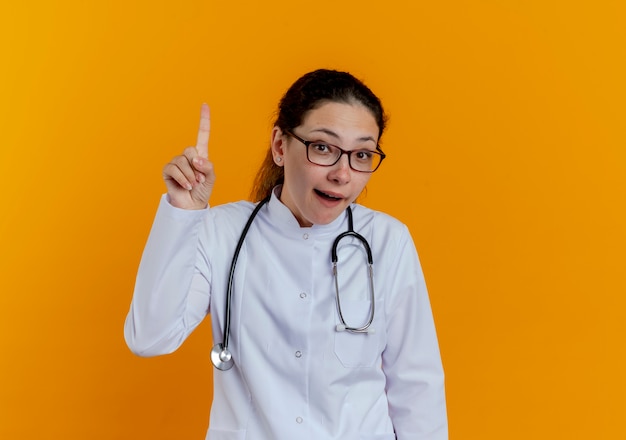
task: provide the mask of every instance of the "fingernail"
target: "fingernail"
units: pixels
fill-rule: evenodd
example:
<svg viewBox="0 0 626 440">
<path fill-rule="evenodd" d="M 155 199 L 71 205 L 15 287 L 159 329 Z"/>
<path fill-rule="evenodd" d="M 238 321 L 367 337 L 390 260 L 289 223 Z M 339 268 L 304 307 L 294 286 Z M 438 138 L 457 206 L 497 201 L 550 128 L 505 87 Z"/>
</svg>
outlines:
<svg viewBox="0 0 626 440">
<path fill-rule="evenodd" d="M 190 191 L 191 189 L 192 191 L 192 185 L 188 183 L 187 182 L 186 189 Z"/>
<path fill-rule="evenodd" d="M 205 181 L 205 176 L 203 174 L 199 174 L 198 179 L 198 180 L 200 183 L 204 183 Z"/>
<path fill-rule="evenodd" d="M 193 160 L 195 164 L 200 166 L 201 164 L 202 166 L 202 159 L 198 157 L 194 158 Z"/>
</svg>

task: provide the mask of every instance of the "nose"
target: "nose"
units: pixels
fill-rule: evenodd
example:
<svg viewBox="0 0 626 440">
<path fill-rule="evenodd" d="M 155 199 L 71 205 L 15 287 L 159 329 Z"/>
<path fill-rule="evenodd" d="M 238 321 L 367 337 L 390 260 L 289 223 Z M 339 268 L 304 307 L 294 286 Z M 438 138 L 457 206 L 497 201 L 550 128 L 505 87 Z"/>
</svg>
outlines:
<svg viewBox="0 0 626 440">
<path fill-rule="evenodd" d="M 350 182 L 351 178 L 351 170 L 349 162 L 349 158 L 347 154 L 343 153 L 339 160 L 335 165 L 331 167 L 331 170 L 329 174 L 329 179 L 335 182 L 340 184 L 344 184 Z"/>
</svg>

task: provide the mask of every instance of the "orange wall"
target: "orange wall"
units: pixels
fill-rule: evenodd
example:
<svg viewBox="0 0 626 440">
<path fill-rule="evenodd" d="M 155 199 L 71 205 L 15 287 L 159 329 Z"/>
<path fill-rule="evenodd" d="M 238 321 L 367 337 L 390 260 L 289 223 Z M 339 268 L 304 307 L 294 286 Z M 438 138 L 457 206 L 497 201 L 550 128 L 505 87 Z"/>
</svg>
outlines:
<svg viewBox="0 0 626 440">
<path fill-rule="evenodd" d="M 62 0 L 51 2 L 5 2 L 0 8 L 0 187 L 2 191 L 0 230 L 0 439 L 203 439 L 209 410 L 212 368 L 209 362 L 210 333 L 206 322 L 176 354 L 158 359 L 135 359 L 125 347 L 121 329 L 131 296 L 135 271 L 163 185 L 160 178 L 162 164 L 194 142 L 200 102 L 212 104 L 211 152 L 219 177 L 214 203 L 243 198 L 267 143 L 274 106 L 285 88 L 299 75 L 316 67 L 346 68 L 365 80 L 384 99 L 392 120 L 382 144 L 389 157 L 370 185 L 364 204 L 390 212 L 409 224 L 422 257 L 436 317 L 447 376 L 451 438 L 460 439 L 626 439 L 625 273 L 626 225 L 626 64 L 625 3 L 621 1 L 449 1 L 432 2 L 294 1 L 85 2 Z"/>
</svg>

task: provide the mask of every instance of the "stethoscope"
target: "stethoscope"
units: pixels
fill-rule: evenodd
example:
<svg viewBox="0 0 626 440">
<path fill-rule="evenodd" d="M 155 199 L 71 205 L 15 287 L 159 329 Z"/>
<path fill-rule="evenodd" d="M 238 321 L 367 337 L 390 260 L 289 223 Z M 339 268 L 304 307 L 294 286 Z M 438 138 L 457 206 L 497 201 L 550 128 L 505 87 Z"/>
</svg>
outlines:
<svg viewBox="0 0 626 440">
<path fill-rule="evenodd" d="M 375 332 L 371 325 L 374 319 L 375 305 L 375 299 L 373 277 L 373 261 L 371 249 L 366 239 L 361 235 L 354 231 L 352 211 L 349 206 L 346 210 L 348 217 L 348 230 L 336 237 L 332 245 L 331 256 L 333 274 L 336 293 L 335 297 L 340 323 L 336 325 L 336 331 L 346 331 L 352 333 L 366 333 L 371 334 Z M 338 262 L 337 249 L 339 242 L 346 237 L 354 237 L 362 243 L 367 253 L 367 259 L 370 296 L 370 307 L 368 319 L 365 324 L 359 327 L 348 326 L 342 313 L 339 291 L 337 263 Z M 211 351 L 211 361 L 216 368 L 223 371 L 231 369 L 234 363 L 232 354 L 228 348 L 230 333 L 230 313 L 235 269 L 239 254 L 251 224 L 263 205 L 270 201 L 271 195 L 257 204 L 243 229 L 234 253 L 230 269 L 227 287 L 223 336 L 223 342 L 215 345 Z"/>
</svg>

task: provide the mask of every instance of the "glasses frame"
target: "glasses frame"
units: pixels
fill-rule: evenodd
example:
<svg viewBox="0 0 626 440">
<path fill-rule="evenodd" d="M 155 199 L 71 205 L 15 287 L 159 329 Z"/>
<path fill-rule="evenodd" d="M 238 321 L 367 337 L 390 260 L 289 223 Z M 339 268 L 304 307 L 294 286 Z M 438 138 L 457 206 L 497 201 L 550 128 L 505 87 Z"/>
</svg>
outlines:
<svg viewBox="0 0 626 440">
<path fill-rule="evenodd" d="M 290 131 L 284 131 L 287 135 L 291 136 L 305 145 L 306 149 L 306 156 L 308 161 L 313 164 L 318 166 L 327 167 L 333 166 L 338 163 L 341 158 L 344 154 L 348 156 L 348 160 L 350 168 L 354 171 L 358 172 L 367 173 L 373 173 L 379 168 L 386 156 L 386 155 L 377 143 L 376 147 L 376 151 L 372 151 L 370 152 L 380 156 L 380 161 L 376 167 L 372 170 L 368 171 L 360 170 L 354 168 L 351 163 L 351 154 L 356 151 L 362 151 L 360 150 L 353 150 L 349 151 L 345 150 L 340 147 L 333 144 L 327 142 L 317 141 L 307 141 Z M 319 143 L 320 143 L 336 148 L 340 151 L 340 154 L 335 162 L 331 164 L 319 164 L 312 161 L 309 157 L 309 145 Z"/>
</svg>

